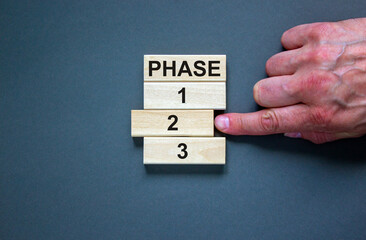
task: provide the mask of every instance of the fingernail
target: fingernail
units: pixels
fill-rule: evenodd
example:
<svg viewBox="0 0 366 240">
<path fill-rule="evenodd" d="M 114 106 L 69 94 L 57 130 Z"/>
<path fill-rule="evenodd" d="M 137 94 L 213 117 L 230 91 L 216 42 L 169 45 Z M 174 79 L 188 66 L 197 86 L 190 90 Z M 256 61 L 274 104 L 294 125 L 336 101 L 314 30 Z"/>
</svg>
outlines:
<svg viewBox="0 0 366 240">
<path fill-rule="evenodd" d="M 293 132 L 289 133 L 285 133 L 284 135 L 285 137 L 296 138 L 301 138 L 302 136 L 300 132 Z"/>
<path fill-rule="evenodd" d="M 217 116 L 215 120 L 215 124 L 218 129 L 221 130 L 225 130 L 225 129 L 229 128 L 229 118 L 226 116 Z"/>
</svg>

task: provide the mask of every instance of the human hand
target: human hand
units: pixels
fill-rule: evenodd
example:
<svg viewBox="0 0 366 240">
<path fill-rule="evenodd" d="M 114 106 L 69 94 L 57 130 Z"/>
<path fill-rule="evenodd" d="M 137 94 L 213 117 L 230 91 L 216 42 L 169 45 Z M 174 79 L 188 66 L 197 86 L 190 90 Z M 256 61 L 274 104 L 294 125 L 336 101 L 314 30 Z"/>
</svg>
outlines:
<svg viewBox="0 0 366 240">
<path fill-rule="evenodd" d="M 366 18 L 361 18 L 337 22 L 305 24 L 294 27 L 283 34 L 281 41 L 283 46 L 288 50 L 272 56 L 266 63 L 266 71 L 269 77 L 256 83 L 253 90 L 254 99 L 260 105 L 268 109 L 252 113 L 228 113 L 217 116 L 215 120 L 216 127 L 222 132 L 234 135 L 262 135 L 282 133 L 289 137 L 302 138 L 309 140 L 315 143 L 322 143 L 344 138 L 359 137 L 366 134 Z"/>
</svg>

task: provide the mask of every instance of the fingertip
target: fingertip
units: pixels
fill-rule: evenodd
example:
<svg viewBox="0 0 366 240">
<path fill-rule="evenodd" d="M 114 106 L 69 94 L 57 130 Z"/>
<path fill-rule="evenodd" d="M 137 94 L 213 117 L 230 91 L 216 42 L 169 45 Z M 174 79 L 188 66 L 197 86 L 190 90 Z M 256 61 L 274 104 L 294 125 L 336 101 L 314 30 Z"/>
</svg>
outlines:
<svg viewBox="0 0 366 240">
<path fill-rule="evenodd" d="M 292 28 L 287 30 L 284 32 L 283 33 L 280 40 L 283 47 L 287 49 L 288 46 L 287 45 L 288 34 L 290 30 L 292 30 Z"/>
<path fill-rule="evenodd" d="M 281 37 L 281 43 L 284 48 L 288 50 L 290 50 L 302 47 L 304 43 L 303 41 L 304 41 L 303 37 L 304 33 L 303 33 L 306 28 L 307 23 L 302 25 L 299 25 L 289 29 L 284 32 Z"/>
<path fill-rule="evenodd" d="M 248 130 L 243 127 L 247 125 L 243 123 L 247 122 L 246 121 L 245 116 L 247 116 L 247 114 L 237 113 L 228 113 L 217 116 L 215 120 L 215 124 L 218 130 L 227 134 L 234 135 L 241 135 L 245 134 Z"/>
<path fill-rule="evenodd" d="M 228 116 L 224 114 L 220 115 L 218 115 L 215 119 L 215 125 L 217 129 L 223 132 L 225 132 L 225 130 L 229 129 L 230 121 Z"/>
<path fill-rule="evenodd" d="M 265 66 L 265 70 L 268 76 L 273 76 L 275 75 L 273 70 L 274 68 L 274 56 L 277 56 L 275 55 L 271 57 L 266 61 Z"/>
<path fill-rule="evenodd" d="M 260 104 L 259 99 L 259 82 L 258 82 L 254 85 L 253 90 L 253 97 L 256 103 Z"/>
</svg>

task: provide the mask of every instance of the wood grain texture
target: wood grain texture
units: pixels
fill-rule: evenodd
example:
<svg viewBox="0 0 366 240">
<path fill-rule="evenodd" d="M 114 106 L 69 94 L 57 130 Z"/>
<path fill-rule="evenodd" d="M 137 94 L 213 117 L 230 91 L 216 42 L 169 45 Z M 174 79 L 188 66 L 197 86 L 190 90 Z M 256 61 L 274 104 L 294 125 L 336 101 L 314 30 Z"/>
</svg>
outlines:
<svg viewBox="0 0 366 240">
<path fill-rule="evenodd" d="M 189 137 L 144 137 L 144 164 L 225 164 L 225 154 L 226 142 L 224 137 L 191 138 Z"/>
<path fill-rule="evenodd" d="M 144 81 L 226 81 L 226 55 L 144 55 Z M 191 72 L 192 76 L 189 75 L 189 73 L 185 72 L 178 76 L 182 65 L 183 61 L 186 61 Z M 212 69 L 212 74 L 217 74 L 220 76 L 209 76 L 209 61 L 219 61 L 219 64 L 215 63 L 212 66 L 220 68 L 218 69 Z M 164 65 L 163 61 L 166 61 L 166 66 L 173 66 L 173 61 L 175 61 L 175 77 L 172 70 L 166 70 L 166 76 L 164 76 Z M 195 67 L 195 61 L 203 61 L 205 65 L 199 64 L 199 67 L 205 69 L 205 74 L 201 76 L 197 76 L 194 71 L 200 74 L 204 72 L 200 69 Z M 152 70 L 158 66 L 154 63 L 150 68 L 149 61 L 155 61 L 159 62 L 160 66 L 159 70 Z M 151 68 L 151 77 L 149 70 Z"/>
<path fill-rule="evenodd" d="M 193 83 L 191 82 L 144 82 L 144 109 L 209 109 L 222 110 L 226 109 L 226 84 L 223 82 L 206 82 L 208 83 L 198 82 Z M 184 92 L 180 91 L 184 88 Z"/>
<path fill-rule="evenodd" d="M 157 136 L 213 136 L 214 132 L 214 115 L 213 110 L 131 110 L 131 136 L 134 137 Z M 178 120 L 174 126 L 172 126 L 175 117 L 168 118 L 174 114 Z M 170 126 L 178 130 L 167 130 Z"/>
</svg>

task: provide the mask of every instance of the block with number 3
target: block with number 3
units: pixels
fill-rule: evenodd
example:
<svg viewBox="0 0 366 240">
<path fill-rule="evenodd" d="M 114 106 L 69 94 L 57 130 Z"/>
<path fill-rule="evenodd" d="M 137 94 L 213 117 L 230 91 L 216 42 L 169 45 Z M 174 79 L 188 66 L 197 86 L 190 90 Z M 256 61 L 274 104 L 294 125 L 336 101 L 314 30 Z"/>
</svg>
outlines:
<svg viewBox="0 0 366 240">
<path fill-rule="evenodd" d="M 188 137 L 144 137 L 144 164 L 210 164 L 221 165 L 225 164 L 225 151 L 226 146 L 224 137 L 194 137 L 196 138 Z"/>
</svg>

